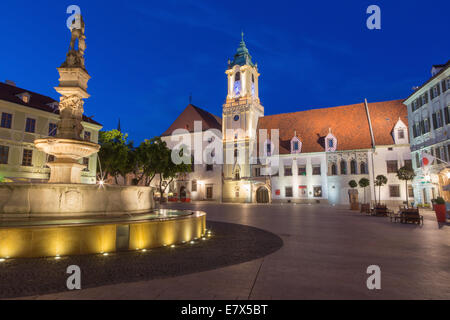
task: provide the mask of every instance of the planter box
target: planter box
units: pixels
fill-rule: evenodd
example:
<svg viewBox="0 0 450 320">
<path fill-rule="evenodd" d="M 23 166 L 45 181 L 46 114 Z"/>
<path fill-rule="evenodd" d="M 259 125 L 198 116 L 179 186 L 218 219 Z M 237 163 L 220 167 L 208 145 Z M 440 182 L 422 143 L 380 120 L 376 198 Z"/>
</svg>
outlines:
<svg viewBox="0 0 450 320">
<path fill-rule="evenodd" d="M 446 205 L 444 204 L 435 204 L 435 211 L 436 217 L 438 222 L 443 223 L 447 222 L 446 221 Z"/>
</svg>

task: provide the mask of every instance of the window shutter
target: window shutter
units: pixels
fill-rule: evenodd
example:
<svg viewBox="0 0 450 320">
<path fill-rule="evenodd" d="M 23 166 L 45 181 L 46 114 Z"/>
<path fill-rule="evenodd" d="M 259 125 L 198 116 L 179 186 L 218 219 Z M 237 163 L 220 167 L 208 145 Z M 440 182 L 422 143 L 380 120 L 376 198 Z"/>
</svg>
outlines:
<svg viewBox="0 0 450 320">
<path fill-rule="evenodd" d="M 425 133 L 424 124 L 424 120 L 421 120 L 420 123 L 420 131 L 421 135 Z"/>
<path fill-rule="evenodd" d="M 437 86 L 436 84 L 437 90 L 437 96 L 441 95 L 440 94 L 440 88 L 439 83 Z"/>
<path fill-rule="evenodd" d="M 428 103 L 428 92 L 425 92 L 425 103 Z"/>
<path fill-rule="evenodd" d="M 432 115 L 433 123 L 433 127 L 435 130 L 438 126 L 437 125 L 436 113 L 434 113 Z"/>
<path fill-rule="evenodd" d="M 433 89 L 430 89 L 430 100 L 433 100 L 434 96 L 433 98 Z"/>
<path fill-rule="evenodd" d="M 443 93 L 446 92 L 446 88 L 447 90 L 446 86 L 446 82 L 447 81 L 443 80 L 441 82 L 442 87 L 442 91 Z"/>
<path fill-rule="evenodd" d="M 439 110 L 440 118 L 440 127 L 442 127 L 444 122 L 444 120 L 442 110 Z"/>
<path fill-rule="evenodd" d="M 413 128 L 413 137 L 416 138 L 417 137 L 417 133 L 416 126 L 414 123 Z"/>
</svg>

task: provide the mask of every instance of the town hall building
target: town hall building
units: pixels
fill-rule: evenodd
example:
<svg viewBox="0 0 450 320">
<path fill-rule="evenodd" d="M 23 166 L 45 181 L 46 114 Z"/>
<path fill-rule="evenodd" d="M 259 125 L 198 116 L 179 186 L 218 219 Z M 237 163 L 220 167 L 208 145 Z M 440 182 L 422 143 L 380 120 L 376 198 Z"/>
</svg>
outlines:
<svg viewBox="0 0 450 320">
<path fill-rule="evenodd" d="M 192 143 L 193 149 L 197 147 L 206 148 L 208 144 L 220 142 L 223 146 L 221 163 L 204 164 L 193 156 L 193 170 L 169 185 L 169 192 L 173 197 L 224 202 L 251 203 L 280 202 L 349 204 L 349 181 L 367 178 L 371 184 L 366 190 L 359 188 L 359 201 L 373 201 L 380 197 L 384 203 L 391 205 L 404 203 L 407 196 L 413 201 L 413 191 L 396 177 L 397 170 L 403 166 L 412 166 L 408 134 L 407 109 L 402 100 L 379 102 L 362 101 L 356 104 L 309 110 L 283 114 L 265 115 L 265 108 L 260 101 L 258 65 L 254 63 L 243 38 L 233 59 L 225 72 L 228 80 L 226 97 L 221 118 L 191 104 L 186 108 L 162 135 L 169 148 L 175 148 L 180 138 L 195 140 L 200 134 L 202 143 L 199 147 Z M 388 184 L 375 192 L 374 181 L 377 174 L 388 177 Z M 196 124 L 201 123 L 201 131 L 195 129 Z M 271 105 L 267 110 L 275 110 Z M 196 154 L 195 150 L 191 150 L 192 155 Z"/>
</svg>

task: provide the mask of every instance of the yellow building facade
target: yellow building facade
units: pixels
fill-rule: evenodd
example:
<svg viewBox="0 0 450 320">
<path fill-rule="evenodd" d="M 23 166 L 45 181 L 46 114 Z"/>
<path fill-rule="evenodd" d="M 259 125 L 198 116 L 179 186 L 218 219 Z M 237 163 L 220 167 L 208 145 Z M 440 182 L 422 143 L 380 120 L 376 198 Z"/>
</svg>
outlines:
<svg viewBox="0 0 450 320">
<path fill-rule="evenodd" d="M 0 182 L 36 182 L 48 180 L 50 171 L 46 163 L 53 160 L 48 155 L 36 149 L 33 140 L 50 137 L 56 135 L 59 119 L 58 102 L 53 99 L 18 87 L 12 82 L 6 83 L 0 83 Z M 97 154 L 81 160 L 87 167 L 82 173 L 82 183 L 92 184 L 96 182 Z M 82 138 L 97 143 L 98 139 L 98 133 L 102 126 L 94 120 L 85 117 L 82 123 L 83 127 Z"/>
</svg>

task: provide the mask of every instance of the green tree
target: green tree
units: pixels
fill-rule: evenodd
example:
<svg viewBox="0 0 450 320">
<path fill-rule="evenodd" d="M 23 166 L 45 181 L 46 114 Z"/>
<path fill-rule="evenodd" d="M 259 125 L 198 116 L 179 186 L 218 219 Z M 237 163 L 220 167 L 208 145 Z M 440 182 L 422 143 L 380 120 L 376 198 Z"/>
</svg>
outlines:
<svg viewBox="0 0 450 320">
<path fill-rule="evenodd" d="M 403 166 L 403 167 L 399 169 L 397 173 L 397 177 L 401 180 L 405 181 L 406 199 L 406 203 L 407 207 L 409 207 L 408 194 L 408 181 L 413 180 L 415 176 L 415 174 L 411 167 L 409 166 Z"/>
<path fill-rule="evenodd" d="M 161 160 L 158 154 L 160 150 L 158 149 L 162 146 L 162 142 L 160 137 L 156 137 L 154 138 L 143 142 L 135 149 L 136 158 L 136 162 L 135 173 L 137 184 L 143 180 L 146 186 L 150 185 L 157 173 L 158 162 Z"/>
<path fill-rule="evenodd" d="M 98 154 L 100 165 L 104 175 L 102 179 L 107 175 L 114 177 L 116 183 L 118 184 L 118 176 L 122 175 L 124 178 L 128 173 L 132 172 L 135 165 L 134 160 L 135 162 L 134 152 L 132 143 L 127 143 L 128 134 L 124 134 L 117 130 L 113 130 L 109 131 L 99 131 L 99 143 L 101 148 Z"/>
<path fill-rule="evenodd" d="M 366 193 L 365 189 L 370 185 L 370 183 L 369 179 L 365 178 L 361 178 L 358 183 L 361 188 L 363 188 L 364 192 L 364 203 L 366 203 Z"/>
<path fill-rule="evenodd" d="M 352 181 L 348 181 L 350 182 L 348 183 L 351 188 L 353 189 L 357 187 L 358 185 L 356 181 L 354 180 L 350 180 Z"/>
<path fill-rule="evenodd" d="M 383 175 L 378 175 L 375 180 L 374 184 L 379 187 L 379 197 L 378 202 L 380 205 L 381 201 L 381 187 L 387 183 L 388 179 Z"/>
<path fill-rule="evenodd" d="M 191 165 L 184 163 L 177 164 L 172 161 L 172 152 L 177 153 L 181 157 L 183 157 L 183 149 L 179 150 L 170 150 L 167 146 L 165 142 L 160 139 L 155 142 L 157 149 L 155 155 L 155 165 L 154 170 L 155 174 L 159 175 L 159 180 L 160 202 L 162 202 L 164 192 L 171 183 L 177 177 L 181 174 L 187 173 L 191 171 Z M 167 182 L 163 187 L 163 181 Z"/>
</svg>

